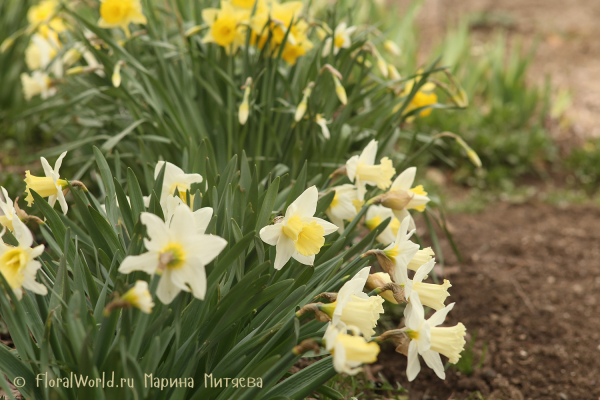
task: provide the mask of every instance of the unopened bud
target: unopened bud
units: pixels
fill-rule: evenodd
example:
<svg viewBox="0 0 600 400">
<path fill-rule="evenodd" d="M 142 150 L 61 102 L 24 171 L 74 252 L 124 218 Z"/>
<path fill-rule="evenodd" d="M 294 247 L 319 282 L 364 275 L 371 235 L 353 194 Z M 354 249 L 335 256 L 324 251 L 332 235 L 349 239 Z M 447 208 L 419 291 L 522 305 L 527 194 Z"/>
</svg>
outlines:
<svg viewBox="0 0 600 400">
<path fill-rule="evenodd" d="M 380 56 L 378 56 L 377 61 L 377 65 L 381 73 L 384 78 L 388 78 L 388 65 L 386 61 Z"/>
<path fill-rule="evenodd" d="M 312 92 L 312 90 L 314 86 L 314 82 L 310 82 L 307 86 L 304 91 L 303 97 L 296 109 L 295 116 L 295 121 L 298 122 L 302 119 L 306 111 L 307 107 L 307 103 L 310 96 Z"/>
<path fill-rule="evenodd" d="M 393 210 L 401 210 L 405 209 L 408 204 L 413 198 L 415 194 L 413 192 L 402 190 L 391 190 L 381 195 L 377 196 L 369 201 L 372 204 L 380 204 L 384 206 Z"/>
<path fill-rule="evenodd" d="M 117 88 L 121 85 L 121 74 L 120 72 L 122 63 L 121 61 L 117 62 L 117 63 L 113 72 L 112 78 L 112 82 L 114 87 Z"/>
<path fill-rule="evenodd" d="M 394 42 L 390 40 L 386 40 L 384 43 L 384 47 L 387 52 L 394 56 L 400 56 L 402 51 L 401 50 L 399 46 Z"/>
<path fill-rule="evenodd" d="M 73 47 L 65 52 L 62 59 L 64 65 L 68 67 L 68 66 L 72 65 L 80 59 L 82 55 L 80 51 L 77 48 Z"/>
<path fill-rule="evenodd" d="M 332 75 L 334 81 L 336 93 L 338 98 L 343 105 L 347 105 L 347 96 L 346 92 L 339 79 L 336 75 Z"/>
<path fill-rule="evenodd" d="M 243 85 L 244 91 L 244 95 L 243 100 L 239 108 L 239 121 L 241 125 L 244 125 L 247 121 L 249 114 L 249 99 L 252 83 L 252 78 L 248 77 L 244 86 Z"/>
<path fill-rule="evenodd" d="M 361 257 L 375 256 L 381 267 L 386 273 L 391 276 L 394 270 L 395 266 L 394 261 L 387 256 L 383 250 L 376 249 L 372 249 L 364 253 Z"/>
<path fill-rule="evenodd" d="M 9 49 L 14 43 L 14 38 L 10 37 L 9 37 L 5 39 L 0 46 L 0 53 L 3 53 Z"/>
<path fill-rule="evenodd" d="M 391 64 L 388 64 L 388 74 L 390 79 L 393 80 L 400 80 L 401 78 L 401 76 L 396 67 Z"/>
<path fill-rule="evenodd" d="M 192 36 L 200 32 L 202 28 L 200 25 L 197 25 L 190 28 L 186 31 L 185 32 L 185 36 L 188 37 Z"/>
</svg>

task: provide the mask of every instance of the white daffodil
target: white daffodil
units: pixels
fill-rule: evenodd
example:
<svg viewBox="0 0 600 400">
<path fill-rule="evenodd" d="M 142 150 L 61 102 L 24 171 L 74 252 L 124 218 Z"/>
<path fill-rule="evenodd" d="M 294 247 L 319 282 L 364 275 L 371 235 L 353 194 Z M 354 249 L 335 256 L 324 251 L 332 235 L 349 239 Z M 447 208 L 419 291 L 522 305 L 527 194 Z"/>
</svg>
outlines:
<svg viewBox="0 0 600 400">
<path fill-rule="evenodd" d="M 333 51 L 334 55 L 337 55 L 341 48 L 348 49 L 352 44 L 350 36 L 356 31 L 356 26 L 347 27 L 347 22 L 341 22 L 336 28 L 334 32 L 333 38 L 330 37 L 326 39 L 323 49 L 322 56 L 325 57 L 331 53 L 332 45 L 333 43 Z"/>
<path fill-rule="evenodd" d="M 339 373 L 345 373 L 349 375 L 354 375 L 360 372 L 363 364 L 370 364 L 376 362 L 380 349 L 379 345 L 374 342 L 367 342 L 364 337 L 359 336 L 356 327 L 350 327 L 340 328 L 331 322 L 328 326 L 323 338 L 325 342 L 326 349 L 332 354 L 334 369 Z M 347 334 L 348 330 L 353 334 Z"/>
<path fill-rule="evenodd" d="M 35 96 L 40 95 L 42 99 L 46 99 L 54 95 L 57 91 L 56 87 L 52 86 L 52 82 L 47 73 L 37 70 L 30 75 L 26 73 L 21 73 L 21 81 L 25 98 L 29 101 Z"/>
<path fill-rule="evenodd" d="M 161 208 L 166 209 L 166 204 L 168 196 L 173 195 L 178 191 L 181 198 L 187 204 L 186 193 L 189 189 L 190 192 L 190 204 L 193 204 L 193 199 L 194 195 L 191 191 L 191 185 L 195 183 L 200 183 L 204 180 L 200 174 L 187 174 L 180 168 L 169 162 L 166 162 L 164 177 L 160 198 Z M 165 162 L 160 160 L 155 167 L 155 179 L 157 178 Z"/>
<path fill-rule="evenodd" d="M 373 296 L 369 296 L 362 291 L 369 276 L 370 267 L 365 267 L 355 275 L 352 279 L 345 283 L 339 291 L 335 302 L 320 306 L 320 310 L 330 316 L 332 324 L 338 326 L 355 326 L 366 339 L 370 339 L 375 332 L 374 328 L 377 324 L 380 314 L 385 313 L 382 306 L 384 299 L 377 295 Z"/>
<path fill-rule="evenodd" d="M 209 263 L 223 250 L 228 242 L 222 238 L 217 236 L 198 233 L 195 218 L 189 207 L 177 207 L 169 223 L 163 221 L 155 215 L 145 212 L 141 214 L 141 222 L 146 226 L 149 238 L 144 240 L 145 246 L 148 252 L 140 255 L 126 257 L 119 268 L 119 272 L 128 274 L 134 271 L 143 271 L 151 275 L 157 273 L 162 275 L 156 293 L 158 298 L 165 304 L 170 304 L 180 291 L 191 292 L 197 299 L 204 299 L 207 285 L 205 266 Z"/>
<path fill-rule="evenodd" d="M 34 199 L 30 191 L 31 189 L 38 193 L 41 197 L 48 197 L 48 203 L 53 207 L 58 199 L 58 201 L 64 214 L 66 215 L 68 208 L 63 192 L 64 189 L 68 187 L 67 181 L 63 179 L 60 179 L 59 170 L 62 164 L 62 162 L 67 153 L 68 152 L 63 152 L 56 161 L 54 169 L 52 169 L 47 160 L 43 157 L 40 158 L 43 169 L 44 169 L 45 177 L 39 177 L 31 175 L 29 170 L 26 171 L 26 177 L 25 179 L 27 196 L 25 199 L 28 203 L 29 208 L 33 203 Z"/>
<path fill-rule="evenodd" d="M 33 71 L 38 70 L 45 70 L 52 63 L 50 72 L 51 72 L 58 78 L 62 77 L 63 73 L 62 59 L 55 59 L 57 53 L 60 49 L 61 45 L 57 40 L 53 40 L 53 35 L 46 38 L 39 34 L 34 34 L 31 38 L 30 43 L 26 49 L 25 54 L 26 63 L 28 68 Z"/>
<path fill-rule="evenodd" d="M 447 297 L 450 295 L 447 289 L 452 286 L 448 280 L 444 280 L 444 283 L 440 285 L 434 284 L 422 283 L 423 279 L 431 272 L 435 264 L 435 260 L 432 259 L 420 267 L 415 274 L 412 280 L 403 277 L 399 279 L 406 279 L 403 281 L 395 281 L 395 282 L 404 286 L 405 294 L 405 298 L 410 300 L 412 292 L 414 291 L 418 293 L 421 304 L 437 310 L 439 310 L 445 307 L 444 303 Z"/>
<path fill-rule="evenodd" d="M 148 289 L 148 283 L 145 281 L 139 280 L 135 283 L 134 287 L 127 291 L 120 299 L 139 309 L 143 312 L 148 314 L 152 313 L 152 309 L 155 305 L 153 301 L 152 302 L 152 297 Z"/>
<path fill-rule="evenodd" d="M 415 229 L 415 224 L 408 210 L 413 209 L 423 213 L 425 206 L 430 200 L 422 185 L 412 187 L 416 173 L 416 167 L 410 167 L 401 173 L 393 182 L 388 192 L 381 196 L 381 204 L 392 209 L 398 220 L 402 220 L 409 215 L 411 219 L 410 229 Z"/>
<path fill-rule="evenodd" d="M 204 234 L 212 218 L 213 214 L 213 208 L 209 207 L 205 207 L 194 211 L 193 215 L 196 225 L 196 232 L 199 234 Z M 164 210 L 165 220 L 170 224 L 174 215 L 176 209 L 181 206 L 188 207 L 179 197 L 173 196 L 168 196 L 166 209 Z"/>
<path fill-rule="evenodd" d="M 396 283 L 402 285 L 406 284 L 409 280 L 407 266 L 411 259 L 413 259 L 419 249 L 419 245 L 411 241 L 410 238 L 414 232 L 414 229 L 408 232 L 409 220 L 410 219 L 406 218 L 402 221 L 397 233 L 396 240 L 383 250 L 388 259 L 393 260 L 394 266 L 390 273 L 392 280 Z"/>
<path fill-rule="evenodd" d="M 9 196 L 8 193 L 4 187 L 0 187 L 2 194 L 0 197 L 0 209 L 2 214 L 0 216 L 0 225 L 7 227 L 10 231 L 14 231 L 13 224 L 13 219 L 18 219 L 18 217 L 12 200 Z"/>
<path fill-rule="evenodd" d="M 315 256 L 319 252 L 325 241 L 324 236 L 331 234 L 338 229 L 336 225 L 319 218 L 314 217 L 318 200 L 318 191 L 315 186 L 311 186 L 298 197 L 288 208 L 284 217 L 273 224 L 263 227 L 260 232 L 261 239 L 266 243 L 276 247 L 276 256 L 274 268 L 279 270 L 292 258 L 305 265 L 313 265 Z"/>
<path fill-rule="evenodd" d="M 387 245 L 395 241 L 400 225 L 400 221 L 396 218 L 391 209 L 378 205 L 372 205 L 367 211 L 365 218 L 365 225 L 371 231 L 378 227 L 382 222 L 391 217 L 390 223 L 387 226 L 376 239 L 380 243 Z"/>
<path fill-rule="evenodd" d="M 0 272 L 6 280 L 18 299 L 22 298 L 24 288 L 36 294 L 47 295 L 47 287 L 35 280 L 37 272 L 41 267 L 41 263 L 34 259 L 42 254 L 45 246 L 41 245 L 31 248 L 33 244 L 33 237 L 30 231 L 20 219 L 16 217 L 13 221 L 14 232 L 19 244 L 16 247 L 7 245 L 3 242 L 2 237 L 6 229 L 5 227 L 0 235 Z"/>
<path fill-rule="evenodd" d="M 330 205 L 326 211 L 326 214 L 331 221 L 338 227 L 338 232 L 342 233 L 345 227 L 344 220 L 352 220 L 358 213 L 364 203 L 358 200 L 357 191 L 355 186 L 351 184 L 345 184 L 340 186 L 334 187 L 330 190 L 335 190 L 335 195 Z"/>
<path fill-rule="evenodd" d="M 433 369 L 437 376 L 441 379 L 445 379 L 444 365 L 441 360 L 440 354 L 448 357 L 450 363 L 456 364 L 460 358 L 460 354 L 464 350 L 466 330 L 462 322 L 453 327 L 439 327 L 444 321 L 449 311 L 454 307 L 453 303 L 434 313 L 428 320 L 424 320 L 424 309 L 419 299 L 419 295 L 413 292 L 404 313 L 405 317 L 406 333 L 411 340 L 408 349 L 408 355 L 407 376 L 410 381 L 414 380 L 420 370 L 419 353 L 428 366 Z"/>
<path fill-rule="evenodd" d="M 372 140 L 363 151 L 360 156 L 356 155 L 350 158 L 346 164 L 346 170 L 350 181 L 354 183 L 358 190 L 358 196 L 359 200 L 363 201 L 366 191 L 366 185 L 376 186 L 381 189 L 387 189 L 391 184 L 391 178 L 396 174 L 391 160 L 386 157 L 382 158 L 380 165 L 375 165 L 375 158 L 377 153 L 378 141 Z"/>
</svg>

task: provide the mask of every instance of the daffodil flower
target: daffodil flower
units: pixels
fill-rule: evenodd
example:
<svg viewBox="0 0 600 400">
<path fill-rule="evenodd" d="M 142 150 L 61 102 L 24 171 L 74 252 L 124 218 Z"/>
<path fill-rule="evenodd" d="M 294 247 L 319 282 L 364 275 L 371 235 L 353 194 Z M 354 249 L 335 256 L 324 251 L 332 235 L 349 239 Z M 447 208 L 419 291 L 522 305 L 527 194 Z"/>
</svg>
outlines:
<svg viewBox="0 0 600 400">
<path fill-rule="evenodd" d="M 124 31 L 126 36 L 130 38 L 129 24 L 146 24 L 147 20 L 142 11 L 142 5 L 140 0 L 101 0 L 100 11 L 100 19 L 98 22 L 98 26 L 102 28 L 120 28 Z"/>
<path fill-rule="evenodd" d="M 210 28 L 202 40 L 205 43 L 215 43 L 225 48 L 227 54 L 234 54 L 240 46 L 244 45 L 246 40 L 246 28 L 244 23 L 247 23 L 250 17 L 250 10 L 235 8 L 229 1 L 221 1 L 221 9 L 207 8 L 202 11 L 202 18 L 207 23 Z"/>
<path fill-rule="evenodd" d="M 34 34 L 31 38 L 30 43 L 26 49 L 25 54 L 25 59 L 27 66 L 30 70 L 44 70 L 52 63 L 51 68 L 51 72 L 58 78 L 62 77 L 63 71 L 62 60 L 56 58 L 57 53 L 60 49 L 61 45 L 58 41 L 52 41 L 39 34 Z"/>
<path fill-rule="evenodd" d="M 350 47 L 352 43 L 350 38 L 351 34 L 355 32 L 356 28 L 355 26 L 347 27 L 347 22 L 342 22 L 337 26 L 332 37 L 327 38 L 324 44 L 322 55 L 324 57 L 328 56 L 331 52 L 333 44 L 333 52 L 336 56 L 342 48 L 346 49 Z"/>
<path fill-rule="evenodd" d="M 406 267 L 410 270 L 417 271 L 420 267 L 428 262 L 432 259 L 435 254 L 431 247 L 429 247 L 422 249 L 418 250 L 416 254 L 410 261 Z"/>
<path fill-rule="evenodd" d="M 434 92 L 436 86 L 433 82 L 424 83 L 415 94 L 411 101 L 404 111 L 405 115 L 416 109 L 429 106 L 436 104 L 438 99 L 436 94 Z M 421 78 L 414 78 L 416 79 L 409 80 L 400 94 L 401 97 L 405 97 L 410 94 L 415 84 L 418 83 Z M 419 116 L 425 117 L 431 114 L 432 110 L 430 107 L 419 112 Z M 393 112 L 396 112 L 401 108 L 402 102 L 394 108 Z M 416 117 L 412 116 L 406 119 L 409 123 Z"/>
<path fill-rule="evenodd" d="M 377 153 L 378 141 L 372 140 L 364 149 L 360 156 L 356 155 L 352 157 L 347 161 L 346 166 L 347 174 L 351 182 L 354 183 L 358 190 L 358 199 L 363 201 L 366 191 L 366 185 L 376 186 L 381 189 L 386 189 L 392 184 L 391 179 L 396 172 L 390 159 L 386 157 L 382 158 L 380 164 L 375 165 L 375 158 Z"/>
<path fill-rule="evenodd" d="M 324 236 L 331 234 L 338 229 L 336 225 L 319 218 L 314 217 L 316 210 L 318 198 L 318 190 L 314 185 L 305 191 L 287 208 L 285 216 L 271 225 L 263 227 L 260 232 L 261 239 L 266 243 L 276 247 L 275 269 L 279 270 L 292 258 L 305 265 L 313 265 L 315 256 L 319 252 L 325 241 Z"/>
<path fill-rule="evenodd" d="M 47 160 L 43 157 L 40 158 L 43 169 L 44 169 L 45 177 L 39 177 L 31 175 L 29 169 L 26 173 L 25 183 L 27 184 L 26 191 L 28 195 L 25 199 L 28 203 L 29 208 L 33 203 L 34 199 L 30 191 L 32 189 L 42 197 L 48 197 L 48 202 L 52 208 L 58 199 L 58 201 L 64 214 L 66 215 L 68 208 L 63 192 L 63 189 L 67 188 L 68 184 L 66 180 L 60 179 L 59 170 L 62 164 L 62 162 L 67 153 L 68 152 L 63 152 L 56 161 L 54 169 L 52 169 Z"/>
<path fill-rule="evenodd" d="M 384 249 L 384 253 L 389 259 L 393 261 L 394 265 L 393 269 L 389 271 L 393 281 L 398 284 L 402 285 L 408 283 L 408 271 L 407 266 L 411 259 L 415 256 L 419 249 L 419 245 L 411 241 L 410 238 L 413 234 L 415 230 L 413 229 L 409 231 L 409 218 L 404 218 L 401 223 L 397 233 L 396 240 Z"/>
<path fill-rule="evenodd" d="M 380 203 L 384 206 L 392 209 L 394 213 L 399 220 L 410 217 L 410 223 L 409 228 L 413 230 L 416 226 L 413 219 L 408 210 L 413 209 L 419 212 L 425 211 L 425 206 L 430 200 L 422 185 L 412 187 L 416 173 L 416 167 L 410 167 L 401 173 L 394 181 L 391 186 L 389 191 L 383 195 L 377 197 L 381 198 Z"/>
<path fill-rule="evenodd" d="M 30 75 L 26 73 L 22 73 L 20 77 L 23 89 L 24 98 L 28 101 L 39 94 L 42 99 L 46 99 L 56 94 L 57 90 L 52 84 L 52 81 L 47 73 L 39 70 L 37 70 Z"/>
<path fill-rule="evenodd" d="M 356 326 L 360 332 L 366 339 L 370 339 L 375 332 L 374 328 L 377 324 L 380 314 L 385 313 L 382 306 L 384 299 L 378 295 L 369 296 L 362 291 L 369 275 L 370 267 L 365 267 L 355 275 L 352 279 L 345 283 L 339 291 L 335 302 L 322 305 L 319 310 L 330 316 L 332 324 L 336 326 Z"/>
<path fill-rule="evenodd" d="M 374 342 L 367 342 L 364 337 L 359 336 L 357 330 L 353 327 L 346 327 L 341 329 L 331 322 L 328 326 L 323 338 L 325 342 L 326 349 L 332 354 L 334 369 L 339 373 L 345 373 L 349 375 L 355 375 L 361 371 L 363 364 L 370 364 L 376 362 L 380 349 L 379 345 Z M 347 333 L 349 330 L 352 334 Z"/>
<path fill-rule="evenodd" d="M 35 280 L 37 272 L 41 267 L 41 263 L 35 259 L 43 253 L 44 249 L 44 245 L 39 245 L 33 248 L 33 236 L 29 230 L 19 218 L 14 218 L 13 223 L 14 232 L 19 246 L 10 246 L 5 244 L 2 239 L 5 229 L 0 236 L 0 272 L 6 280 L 18 299 L 22 298 L 24 288 L 36 294 L 47 295 L 47 287 Z"/>
<path fill-rule="evenodd" d="M 422 281 L 431 271 L 434 267 L 436 261 L 432 258 L 430 261 L 420 267 L 415 274 L 412 281 L 408 280 L 405 285 L 405 295 L 409 300 L 412 291 L 416 291 L 419 295 L 420 300 L 422 304 L 436 310 L 439 310 L 445 307 L 444 303 L 449 294 L 448 289 L 452 286 L 448 280 L 445 279 L 442 285 L 423 283 Z"/>
<path fill-rule="evenodd" d="M 119 272 L 127 274 L 136 271 L 143 271 L 151 275 L 156 274 L 162 274 L 156 293 L 157 297 L 165 304 L 170 304 L 181 291 L 191 292 L 193 296 L 201 300 L 205 298 L 207 284 L 205 266 L 209 263 L 225 248 L 227 241 L 217 236 L 198 233 L 195 218 L 190 208 L 180 206 L 175 209 L 174 214 L 169 222 L 165 222 L 155 215 L 144 212 L 140 217 L 142 223 L 146 226 L 149 239 L 144 239 L 145 246 L 148 251 L 144 254 L 125 257 L 119 268 Z"/>
<path fill-rule="evenodd" d="M 460 358 L 460 354 L 464 350 L 466 330 L 462 322 L 453 327 L 439 327 L 444 321 L 449 311 L 454 307 L 453 303 L 440 310 L 436 311 L 428 320 L 424 320 L 424 310 L 418 295 L 414 291 L 404 313 L 405 317 L 406 333 L 411 340 L 408 349 L 408 355 L 407 376 L 410 381 L 414 380 L 420 371 L 420 363 L 418 357 L 419 353 L 428 366 L 433 369 L 437 376 L 441 379 L 445 379 L 444 365 L 441 360 L 440 354 L 448 357 L 450 363 L 456 364 Z"/>
<path fill-rule="evenodd" d="M 27 13 L 27 18 L 31 27 L 37 27 L 38 32 L 46 37 L 51 36 L 57 36 L 57 33 L 63 32 L 66 28 L 62 19 L 55 16 L 57 7 L 59 6 L 59 2 L 55 0 L 44 0 L 30 7 Z"/>
<path fill-rule="evenodd" d="M 335 193 L 334 197 L 330 205 L 326 211 L 326 214 L 332 223 L 334 223 L 338 228 L 338 232 L 342 233 L 345 227 L 344 220 L 351 220 L 355 218 L 364 203 L 358 200 L 357 190 L 355 186 L 351 184 L 345 184 L 343 185 L 331 188 Z"/>
<path fill-rule="evenodd" d="M 367 211 L 365 218 L 365 225 L 371 231 L 378 227 L 384 220 L 391 218 L 391 220 L 387 227 L 384 229 L 376 239 L 380 243 L 387 245 L 395 241 L 400 225 L 400 221 L 396 218 L 391 209 L 380 205 L 372 205 Z"/>
<path fill-rule="evenodd" d="M 206 207 L 193 211 L 193 217 L 195 221 L 196 227 L 196 233 L 200 234 L 204 234 L 212 218 L 213 214 L 213 208 L 209 207 Z M 163 212 L 165 216 L 165 221 L 170 224 L 173 218 L 176 209 L 181 206 L 188 207 L 179 197 L 173 196 L 169 196 L 167 199 L 167 205 Z"/>
<path fill-rule="evenodd" d="M 133 307 L 135 307 L 139 309 L 143 312 L 148 314 L 152 313 L 152 309 L 155 305 L 153 301 L 152 302 L 152 297 L 148 289 L 148 284 L 146 281 L 138 280 L 133 287 L 124 294 L 121 299 L 129 304 Z"/>
<path fill-rule="evenodd" d="M 4 187 L 0 187 L 2 192 L 2 196 L 0 196 L 0 208 L 1 212 L 0 219 L 0 225 L 1 225 L 7 228 L 11 231 L 14 231 L 13 224 L 13 219 L 18 219 L 17 213 L 14 207 L 13 202 L 9 196 L 8 193 Z"/>
<path fill-rule="evenodd" d="M 154 175 L 156 179 L 164 165 L 166 164 L 165 169 L 163 183 L 160 196 L 160 201 L 161 207 L 165 210 L 167 206 L 167 201 L 168 197 L 174 195 L 177 191 L 183 201 L 187 204 L 187 191 L 191 191 L 191 185 L 195 183 L 200 183 L 204 180 L 200 174 L 187 174 L 180 168 L 169 162 L 159 161 L 156 166 Z M 190 203 L 192 206 L 194 196 L 195 195 L 191 194 Z"/>
</svg>

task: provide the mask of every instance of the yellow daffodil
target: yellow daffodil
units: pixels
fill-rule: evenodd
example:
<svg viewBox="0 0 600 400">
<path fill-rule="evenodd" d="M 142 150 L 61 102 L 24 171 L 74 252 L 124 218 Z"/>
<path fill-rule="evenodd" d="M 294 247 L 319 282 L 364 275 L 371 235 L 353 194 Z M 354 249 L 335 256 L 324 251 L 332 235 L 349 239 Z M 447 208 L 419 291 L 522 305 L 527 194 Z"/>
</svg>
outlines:
<svg viewBox="0 0 600 400">
<path fill-rule="evenodd" d="M 62 164 L 62 162 L 67 153 L 68 152 L 63 152 L 56 161 L 54 169 L 52 169 L 47 160 L 43 157 L 40 158 L 43 169 L 44 169 L 45 177 L 39 177 L 31 175 L 29 169 L 26 173 L 26 180 L 25 178 L 27 197 L 25 198 L 30 208 L 34 200 L 30 190 L 33 190 L 42 197 L 48 197 L 48 202 L 52 208 L 58 199 L 58 201 L 64 214 L 66 215 L 68 208 L 63 192 L 64 189 L 68 187 L 67 181 L 63 179 L 60 179 L 59 170 Z"/>
<path fill-rule="evenodd" d="M 59 5 L 59 2 L 55 0 L 43 0 L 38 4 L 30 7 L 27 13 L 27 18 L 30 25 L 33 28 L 37 27 L 37 32 L 46 38 L 53 37 L 58 38 L 57 34 L 66 30 L 66 27 L 62 19 L 56 16 L 56 12 Z"/>
<path fill-rule="evenodd" d="M 378 344 L 374 342 L 368 342 L 362 337 L 357 335 L 355 327 L 340 328 L 330 323 L 323 337 L 325 342 L 326 348 L 332 355 L 334 368 L 338 373 L 345 373 L 349 375 L 354 375 L 360 372 L 363 364 L 370 364 L 376 362 L 380 349 Z M 354 334 L 347 334 L 348 330 Z"/>
<path fill-rule="evenodd" d="M 155 305 L 153 301 L 152 302 L 152 297 L 148 289 L 148 283 L 145 281 L 139 280 L 135 283 L 134 287 L 127 291 L 120 299 L 139 309 L 143 312 L 148 314 L 152 313 L 152 309 Z"/>
<path fill-rule="evenodd" d="M 180 206 L 176 208 L 170 221 L 165 222 L 155 215 L 145 212 L 140 215 L 141 222 L 146 226 L 149 238 L 143 241 L 148 252 L 135 256 L 129 256 L 124 259 L 119 268 L 119 272 L 127 274 L 136 271 L 143 271 L 149 274 L 162 274 L 157 289 L 156 294 L 163 304 L 170 304 L 181 291 L 191 292 L 193 296 L 199 299 L 204 299 L 207 285 L 205 266 L 213 260 L 227 245 L 227 241 L 217 236 L 198 233 L 195 217 L 189 207 Z"/>
<path fill-rule="evenodd" d="M 234 7 L 229 1 L 221 1 L 221 9 L 209 8 L 202 10 L 202 18 L 207 23 L 210 28 L 202 41 L 205 43 L 215 43 L 225 48 L 227 54 L 234 54 L 240 46 L 245 45 L 247 29 L 245 25 L 248 23 L 251 11 Z"/>
<path fill-rule="evenodd" d="M 124 31 L 126 36 L 130 37 L 129 25 L 132 23 L 137 24 L 146 24 L 147 20 L 142 11 L 142 5 L 140 0 L 101 0 L 100 11 L 100 18 L 97 25 L 102 28 L 120 28 Z"/>
<path fill-rule="evenodd" d="M 434 92 L 436 85 L 430 81 L 420 87 L 403 113 L 407 114 L 414 110 L 424 107 L 431 106 L 437 103 L 438 99 L 436 94 Z M 405 85 L 403 90 L 400 95 L 402 97 L 408 96 L 411 92 L 415 84 L 420 80 L 416 78 L 408 81 Z M 419 112 L 419 116 L 425 117 L 431 114 L 432 110 L 430 107 Z M 401 103 L 394 108 L 394 112 L 398 111 L 403 103 Z M 407 119 L 408 123 L 413 120 L 415 116 L 412 116 Z"/>
<path fill-rule="evenodd" d="M 271 1 L 264 7 L 260 7 L 250 20 L 250 24 L 254 32 L 260 37 L 257 41 L 265 41 L 271 33 L 271 45 L 275 48 L 282 43 L 286 35 L 287 30 L 290 29 L 293 21 L 298 21 L 298 17 L 301 12 L 303 7 L 303 3 L 299 1 L 295 1 L 283 3 L 279 3 L 275 1 Z M 294 32 L 290 32 L 287 41 L 293 45 L 297 44 Z M 270 22 L 268 29 L 263 28 Z"/>
<path fill-rule="evenodd" d="M 335 225 L 322 219 L 314 217 L 318 199 L 318 190 L 314 185 L 304 192 L 287 208 L 285 216 L 276 222 L 261 229 L 260 236 L 265 243 L 276 247 L 276 256 L 273 268 L 279 270 L 292 258 L 305 265 L 313 265 L 315 256 L 319 252 L 325 241 L 324 236 L 331 234 L 338 229 Z"/>
<path fill-rule="evenodd" d="M 5 244 L 2 239 L 2 235 L 0 235 L 0 272 L 6 280 L 18 299 L 21 299 L 23 294 L 23 288 L 37 294 L 43 295 L 47 295 L 47 287 L 35 280 L 37 272 L 41 267 L 41 262 L 34 260 L 44 252 L 44 244 L 31 248 L 33 244 L 33 237 L 31 233 L 24 223 L 17 218 L 12 220 L 15 235 L 18 242 L 18 246 L 10 246 Z"/>
<path fill-rule="evenodd" d="M 437 376 L 441 379 L 445 379 L 444 367 L 439 354 L 448 357 L 450 363 L 456 364 L 460 358 L 460 354 L 464 350 L 466 330 L 462 322 L 453 327 L 439 327 L 444 321 L 449 311 L 454 307 L 453 303 L 435 312 L 428 320 L 424 320 L 424 310 L 417 293 L 413 293 L 404 313 L 405 317 L 406 333 L 410 339 L 408 350 L 407 376 L 410 381 L 414 380 L 420 370 L 418 355 L 420 354 L 428 366 L 433 369 Z"/>
<path fill-rule="evenodd" d="M 354 183 L 358 190 L 358 199 L 363 201 L 366 191 L 366 185 L 375 186 L 381 189 L 387 189 L 392 183 L 391 179 L 396 172 L 390 159 L 386 157 L 382 158 L 380 164 L 375 165 L 375 158 L 377 153 L 378 141 L 372 140 L 364 149 L 360 156 L 356 155 L 350 158 L 346 164 L 346 170 L 350 181 Z"/>
</svg>

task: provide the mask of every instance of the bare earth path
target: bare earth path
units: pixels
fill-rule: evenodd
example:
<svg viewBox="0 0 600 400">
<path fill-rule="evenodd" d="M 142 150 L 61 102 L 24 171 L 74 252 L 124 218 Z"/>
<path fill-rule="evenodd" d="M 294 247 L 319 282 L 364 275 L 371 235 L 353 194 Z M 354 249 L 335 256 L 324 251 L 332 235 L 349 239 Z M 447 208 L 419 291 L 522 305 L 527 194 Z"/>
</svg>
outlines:
<svg viewBox="0 0 600 400">
<path fill-rule="evenodd" d="M 380 362 L 384 367 L 381 371 L 391 381 L 398 381 L 410 391 L 409 399 L 480 399 L 472 394 L 478 390 L 487 399 L 517 399 L 600 400 L 600 209 L 580 206 L 562 209 L 542 204 L 510 205 L 501 203 L 492 206 L 480 214 L 451 215 L 449 220 L 465 259 L 463 263 L 458 262 L 447 245 L 447 270 L 460 269 L 448 277 L 453 285 L 448 303 L 456 301 L 456 306 L 449 316 L 448 325 L 462 321 L 470 333 L 478 332 L 475 343 L 476 363 L 485 342 L 488 346 L 484 364 L 472 377 L 465 377 L 453 369 L 447 371 L 447 381 L 440 381 L 426 366 L 412 384 L 406 382 L 404 357 L 393 353 L 393 347 L 381 353 Z"/>
<path fill-rule="evenodd" d="M 536 36 L 541 40 L 530 75 L 532 81 L 542 82 L 547 75 L 551 76 L 553 85 L 557 88 L 568 89 L 573 93 L 573 104 L 568 116 L 573 128 L 566 139 L 572 139 L 572 132 L 579 138 L 600 137 L 600 39 L 600 1 L 596 0 L 426 0 L 418 18 L 422 33 L 423 47 L 427 48 L 444 35 L 446 27 L 453 24 L 462 16 L 485 13 L 492 21 L 508 21 L 507 26 L 510 32 L 525 38 L 530 44 Z M 479 30 L 474 33 L 476 38 L 483 40 L 489 38 L 490 30 Z M 401 5 L 408 4 L 410 0 L 400 0 Z"/>
</svg>

